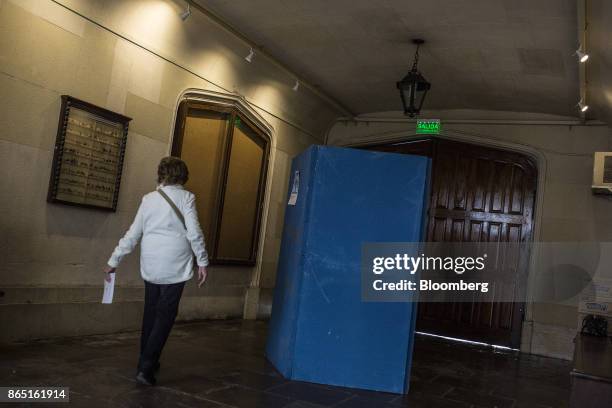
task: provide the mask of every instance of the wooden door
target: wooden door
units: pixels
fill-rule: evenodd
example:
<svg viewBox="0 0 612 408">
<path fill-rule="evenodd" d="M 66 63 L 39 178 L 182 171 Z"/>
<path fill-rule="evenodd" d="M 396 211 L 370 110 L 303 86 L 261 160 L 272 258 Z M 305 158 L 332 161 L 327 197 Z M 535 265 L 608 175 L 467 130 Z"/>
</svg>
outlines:
<svg viewBox="0 0 612 408">
<path fill-rule="evenodd" d="M 537 174 L 536 167 L 530 159 L 522 154 L 468 144 L 435 139 L 381 146 L 369 146 L 370 149 L 401 153 L 425 155 L 432 158 L 432 181 L 428 217 L 426 240 L 432 242 L 511 242 L 522 243 L 531 241 Z M 519 348 L 524 305 L 520 300 L 512 303 L 498 301 L 494 297 L 486 301 L 431 303 L 422 302 L 419 306 L 417 330 L 434 334 Z M 520 254 L 514 278 L 499 283 L 499 291 L 514 291 L 516 300 L 525 296 L 517 292 L 525 289 L 527 277 L 526 273 L 529 254 L 526 249 Z"/>
</svg>

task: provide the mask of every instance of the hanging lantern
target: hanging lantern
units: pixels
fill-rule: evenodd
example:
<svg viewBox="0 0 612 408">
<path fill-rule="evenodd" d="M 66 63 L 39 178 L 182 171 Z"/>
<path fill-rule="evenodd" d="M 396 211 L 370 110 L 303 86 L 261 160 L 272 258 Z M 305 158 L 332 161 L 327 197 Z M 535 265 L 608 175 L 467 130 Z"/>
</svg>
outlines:
<svg viewBox="0 0 612 408">
<path fill-rule="evenodd" d="M 413 64 L 411 71 L 400 81 L 396 85 L 399 90 L 404 110 L 404 114 L 413 117 L 419 114 L 427 93 L 430 89 L 431 85 L 420 73 L 417 68 L 419 55 L 419 48 L 425 41 L 421 39 L 414 39 L 413 42 L 417 46 Z"/>
</svg>

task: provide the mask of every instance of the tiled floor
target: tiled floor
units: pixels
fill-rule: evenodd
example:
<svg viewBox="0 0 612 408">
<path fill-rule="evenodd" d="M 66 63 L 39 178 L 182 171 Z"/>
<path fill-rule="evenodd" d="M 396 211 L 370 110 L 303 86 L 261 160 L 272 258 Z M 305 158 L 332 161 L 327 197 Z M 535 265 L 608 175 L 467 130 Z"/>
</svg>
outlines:
<svg viewBox="0 0 612 408">
<path fill-rule="evenodd" d="M 566 407 L 569 396 L 569 362 L 505 352 L 497 353 L 490 350 L 419 336 L 416 341 L 410 394 L 406 396 L 287 381 L 279 376 L 263 356 L 267 326 L 265 322 L 241 321 L 211 321 L 176 326 L 164 352 L 157 387 L 142 387 L 133 380 L 139 333 L 84 337 L 16 345 L 0 349 L 0 386 L 17 385 L 58 385 L 70 387 L 71 406 L 94 407 L 206 407 L 320 408 L 421 407 L 492 407 L 507 408 Z"/>
</svg>

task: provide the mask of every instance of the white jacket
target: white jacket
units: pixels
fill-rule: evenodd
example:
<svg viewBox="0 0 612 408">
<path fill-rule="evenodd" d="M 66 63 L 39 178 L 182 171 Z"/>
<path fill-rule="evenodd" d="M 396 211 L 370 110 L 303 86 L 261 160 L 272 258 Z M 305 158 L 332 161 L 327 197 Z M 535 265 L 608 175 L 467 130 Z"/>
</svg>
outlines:
<svg viewBox="0 0 612 408">
<path fill-rule="evenodd" d="M 208 259 L 204 237 L 198 220 L 194 194 L 186 190 L 180 185 L 158 186 L 168 195 L 179 209 L 185 218 L 186 230 L 180 220 L 167 201 L 156 191 L 146 194 L 143 198 L 132 225 L 121 240 L 108 261 L 108 265 L 116 268 L 123 257 L 133 251 L 138 242 L 142 237 L 140 263 L 141 277 L 148 282 L 159 284 L 171 284 L 189 280 L 193 275 L 193 254 L 195 254 L 198 266 L 208 266 Z"/>
</svg>

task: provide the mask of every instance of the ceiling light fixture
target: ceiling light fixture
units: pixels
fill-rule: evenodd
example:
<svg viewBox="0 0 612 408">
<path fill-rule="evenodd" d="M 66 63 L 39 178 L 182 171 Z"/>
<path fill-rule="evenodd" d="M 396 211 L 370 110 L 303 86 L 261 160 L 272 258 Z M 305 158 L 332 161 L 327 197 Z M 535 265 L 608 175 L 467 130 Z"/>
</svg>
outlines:
<svg viewBox="0 0 612 408">
<path fill-rule="evenodd" d="M 580 46 L 580 47 L 577 51 L 576 49 L 575 55 L 577 55 L 580 62 L 582 63 L 586 62 L 589 58 L 589 54 L 583 51 L 582 46 Z"/>
<path fill-rule="evenodd" d="M 192 12 L 190 8 L 190 4 L 188 2 L 187 4 L 187 9 L 183 12 L 180 14 L 180 18 L 184 21 L 188 19 L 191 15 Z"/>
<path fill-rule="evenodd" d="M 585 112 L 589 109 L 589 105 L 585 104 L 583 99 L 581 99 L 577 105 L 580 108 L 581 112 Z"/>
<path fill-rule="evenodd" d="M 295 91 L 297 92 L 299 88 L 300 83 L 299 82 L 296 78 L 295 84 L 292 88 L 294 92 Z"/>
<path fill-rule="evenodd" d="M 425 41 L 421 39 L 413 39 L 412 41 L 416 46 L 416 48 L 413 65 L 411 71 L 400 81 L 396 83 L 397 90 L 399 89 L 405 115 L 412 117 L 419 114 L 423 104 L 426 95 L 432 86 L 420 73 L 417 68 L 419 56 L 419 48 Z"/>
<path fill-rule="evenodd" d="M 255 55 L 254 51 L 251 47 L 249 53 L 245 58 L 245 60 L 250 63 L 251 63 Z"/>
</svg>

